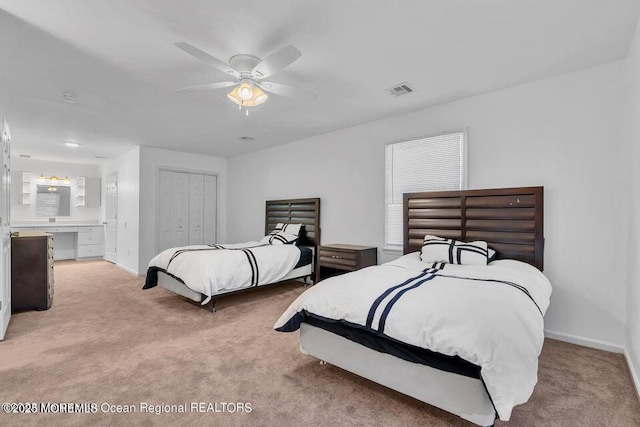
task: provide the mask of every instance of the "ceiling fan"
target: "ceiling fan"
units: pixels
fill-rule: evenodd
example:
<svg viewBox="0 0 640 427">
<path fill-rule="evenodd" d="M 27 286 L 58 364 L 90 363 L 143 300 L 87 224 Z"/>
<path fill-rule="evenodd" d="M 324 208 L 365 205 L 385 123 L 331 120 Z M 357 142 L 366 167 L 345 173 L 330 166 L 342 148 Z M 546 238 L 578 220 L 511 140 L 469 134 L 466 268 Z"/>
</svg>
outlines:
<svg viewBox="0 0 640 427">
<path fill-rule="evenodd" d="M 318 95 L 303 89 L 280 83 L 264 81 L 269 77 L 296 61 L 302 54 L 298 49 L 291 45 L 282 48 L 263 59 L 247 54 L 239 54 L 231 57 L 228 64 L 223 62 L 194 46 L 185 42 L 179 42 L 174 45 L 196 58 L 234 77 L 235 81 L 218 82 L 186 87 L 176 91 L 186 91 L 213 90 L 234 87 L 227 95 L 230 100 L 238 105 L 240 110 L 244 107 L 253 107 L 264 103 L 268 98 L 267 92 L 282 96 L 294 98 L 309 102 L 314 100 Z"/>
</svg>

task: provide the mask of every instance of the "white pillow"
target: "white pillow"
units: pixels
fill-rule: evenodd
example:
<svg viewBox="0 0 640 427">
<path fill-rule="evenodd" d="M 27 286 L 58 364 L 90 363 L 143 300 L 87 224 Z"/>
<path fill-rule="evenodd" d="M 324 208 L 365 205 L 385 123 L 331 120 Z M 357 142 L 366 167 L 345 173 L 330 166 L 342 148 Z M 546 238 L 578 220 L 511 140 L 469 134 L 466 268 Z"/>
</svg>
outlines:
<svg viewBox="0 0 640 427">
<path fill-rule="evenodd" d="M 294 224 L 286 223 L 277 223 L 276 226 L 272 232 L 272 233 L 275 232 L 280 231 L 295 235 L 295 236 L 299 236 L 302 227 L 301 223 Z"/>
<path fill-rule="evenodd" d="M 270 244 L 274 245 L 285 244 L 294 244 L 298 241 L 298 236 L 287 232 L 279 231 L 274 230 L 269 234 L 264 237 L 260 242 L 262 244 Z"/>
<path fill-rule="evenodd" d="M 487 265 L 488 259 L 488 247 L 485 241 L 464 242 L 430 235 L 425 235 L 420 257 L 423 262 L 430 263 L 439 262 L 463 265 Z"/>
</svg>

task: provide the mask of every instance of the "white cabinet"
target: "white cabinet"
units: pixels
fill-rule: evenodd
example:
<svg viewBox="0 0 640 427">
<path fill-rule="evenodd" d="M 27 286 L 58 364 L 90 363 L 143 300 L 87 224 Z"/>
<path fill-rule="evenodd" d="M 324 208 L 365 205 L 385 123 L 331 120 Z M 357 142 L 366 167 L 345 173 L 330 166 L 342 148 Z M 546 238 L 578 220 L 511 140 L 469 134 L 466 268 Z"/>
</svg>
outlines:
<svg viewBox="0 0 640 427">
<path fill-rule="evenodd" d="M 161 170 L 159 175 L 157 232 L 158 236 L 158 252 L 168 248 L 190 245 L 215 243 L 216 233 L 216 176 L 194 173 L 189 173 Z"/>
<path fill-rule="evenodd" d="M 11 188 L 10 149 L 10 142 L 11 138 L 8 126 L 5 120 L 3 119 L 0 140 L 2 163 L 2 169 L 0 179 L 0 339 L 4 339 L 5 334 L 10 320 L 11 312 L 11 248 L 10 225 L 10 210 L 11 200 L 10 196 Z"/>
<path fill-rule="evenodd" d="M 80 176 L 76 178 L 76 206 L 81 207 L 101 207 L 101 178 L 97 177 L 86 177 Z"/>
<path fill-rule="evenodd" d="M 103 244 L 103 239 L 104 231 L 103 227 L 97 226 L 83 226 L 78 227 L 77 242 L 77 259 L 98 257 L 102 257 L 104 255 Z"/>
<path fill-rule="evenodd" d="M 21 186 L 20 203 L 23 205 L 30 205 L 31 201 L 31 173 L 27 171 L 23 171 L 20 173 L 21 181 Z"/>
</svg>

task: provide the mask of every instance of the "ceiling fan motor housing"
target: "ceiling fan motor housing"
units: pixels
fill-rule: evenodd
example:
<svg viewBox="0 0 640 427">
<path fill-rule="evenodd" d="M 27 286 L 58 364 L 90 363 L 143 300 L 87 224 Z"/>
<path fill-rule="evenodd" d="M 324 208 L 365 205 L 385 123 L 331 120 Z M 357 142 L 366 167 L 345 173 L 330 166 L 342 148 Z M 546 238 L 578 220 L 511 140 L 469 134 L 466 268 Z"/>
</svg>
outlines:
<svg viewBox="0 0 640 427">
<path fill-rule="evenodd" d="M 238 71 L 243 78 L 252 78 L 252 71 L 261 61 L 261 59 L 255 56 L 246 54 L 240 54 L 232 56 L 229 60 L 229 63 L 234 69 Z"/>
</svg>

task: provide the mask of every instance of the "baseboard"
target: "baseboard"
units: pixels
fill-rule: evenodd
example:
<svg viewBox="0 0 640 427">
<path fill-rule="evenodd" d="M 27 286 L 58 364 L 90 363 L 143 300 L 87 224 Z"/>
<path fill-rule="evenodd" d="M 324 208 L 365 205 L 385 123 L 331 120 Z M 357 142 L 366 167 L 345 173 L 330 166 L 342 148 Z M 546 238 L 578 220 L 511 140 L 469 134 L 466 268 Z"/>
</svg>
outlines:
<svg viewBox="0 0 640 427">
<path fill-rule="evenodd" d="M 640 400 L 640 378 L 638 374 L 638 370 L 636 370 L 636 367 L 630 354 L 626 348 L 625 347 L 624 353 L 632 378 L 639 400 Z"/>
<path fill-rule="evenodd" d="M 587 347 L 618 353 L 625 353 L 625 346 L 599 340 L 587 338 L 575 335 L 558 332 L 557 331 L 545 330 L 545 337 L 562 341 Z"/>
<path fill-rule="evenodd" d="M 123 265 L 118 263 L 114 264 L 119 268 L 127 272 L 136 276 L 139 276 L 138 272 Z"/>
</svg>

